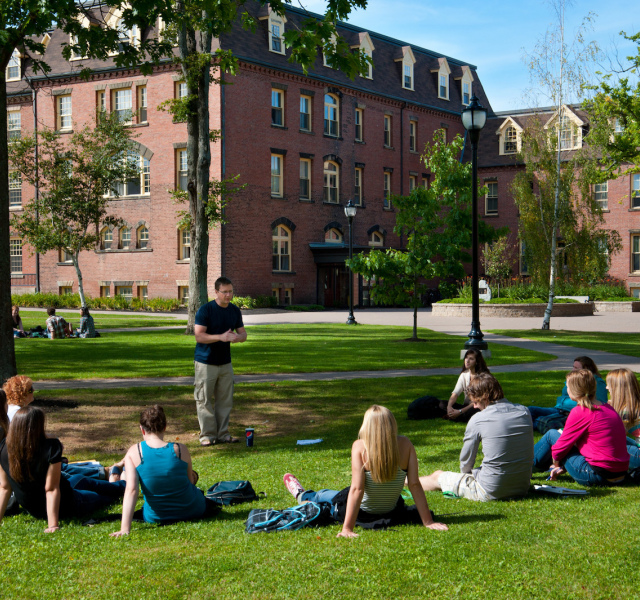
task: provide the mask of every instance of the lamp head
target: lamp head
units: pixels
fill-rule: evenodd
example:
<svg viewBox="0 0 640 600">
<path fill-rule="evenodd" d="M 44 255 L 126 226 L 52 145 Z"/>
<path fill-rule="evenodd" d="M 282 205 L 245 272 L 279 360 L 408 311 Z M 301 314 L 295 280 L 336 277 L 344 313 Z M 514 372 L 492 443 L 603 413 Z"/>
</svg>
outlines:
<svg viewBox="0 0 640 600">
<path fill-rule="evenodd" d="M 473 94 L 469 106 L 462 111 L 461 118 L 463 125 L 467 131 L 478 131 L 482 130 L 486 123 L 487 115 L 487 111 L 479 102 L 477 97 Z"/>
<path fill-rule="evenodd" d="M 351 198 L 344 209 L 345 215 L 350 219 L 356 216 L 357 208 L 352 202 Z"/>
</svg>

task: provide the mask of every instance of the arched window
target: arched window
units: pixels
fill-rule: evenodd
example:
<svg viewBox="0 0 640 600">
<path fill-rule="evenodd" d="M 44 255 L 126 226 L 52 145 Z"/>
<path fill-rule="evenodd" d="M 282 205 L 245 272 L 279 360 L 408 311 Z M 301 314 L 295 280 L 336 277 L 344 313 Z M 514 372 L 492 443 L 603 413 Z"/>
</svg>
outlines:
<svg viewBox="0 0 640 600">
<path fill-rule="evenodd" d="M 332 94 L 325 94 L 324 99 L 324 134 L 337 137 L 339 134 L 339 111 L 338 98 Z"/>
<path fill-rule="evenodd" d="M 108 227 L 104 227 L 100 233 L 100 248 L 103 250 L 110 250 L 112 246 L 113 238 L 113 234 L 112 230 Z"/>
<path fill-rule="evenodd" d="M 517 133 L 514 127 L 511 126 L 506 128 L 504 135 L 504 154 L 509 154 L 517 152 Z"/>
<path fill-rule="evenodd" d="M 273 260 L 272 267 L 273 271 L 291 271 L 291 231 L 286 227 L 282 225 L 278 225 L 272 229 L 272 238 Z"/>
<path fill-rule="evenodd" d="M 112 195 L 124 196 L 141 195 L 146 195 L 150 194 L 150 161 L 145 157 L 135 153 L 129 153 L 126 158 L 134 168 L 138 169 L 138 174 L 125 181 L 119 181 L 115 183 L 112 191 Z"/>
<path fill-rule="evenodd" d="M 131 244 L 131 229 L 125 226 L 120 229 L 120 249 L 126 249 L 130 248 Z"/>
<path fill-rule="evenodd" d="M 179 260 L 190 260 L 191 252 L 191 233 L 189 228 L 185 227 L 178 230 L 179 243 L 179 247 L 178 252 Z"/>
<path fill-rule="evenodd" d="M 138 248 L 142 249 L 146 249 L 148 247 L 149 239 L 149 231 L 146 226 L 142 226 L 137 229 L 137 234 Z"/>
<path fill-rule="evenodd" d="M 339 201 L 339 166 L 335 163 L 331 161 L 324 162 L 324 200 L 325 202 L 337 204 Z"/>
<path fill-rule="evenodd" d="M 369 240 L 369 245 L 372 246 L 383 246 L 384 244 L 384 237 L 381 233 L 377 231 L 373 231 L 370 235 Z"/>
<path fill-rule="evenodd" d="M 343 239 L 343 236 L 341 232 L 335 228 L 330 228 L 325 234 L 325 242 L 330 243 L 342 243 Z"/>
<path fill-rule="evenodd" d="M 117 26 L 119 40 L 121 44 L 129 44 L 134 46 L 138 46 L 140 42 L 140 32 L 138 28 L 135 24 L 130 28 L 126 26 L 123 19 L 119 19 Z"/>
<path fill-rule="evenodd" d="M 15 81 L 21 79 L 21 60 L 19 51 L 15 48 L 10 58 L 8 64 L 6 68 L 5 75 L 6 81 Z"/>
</svg>

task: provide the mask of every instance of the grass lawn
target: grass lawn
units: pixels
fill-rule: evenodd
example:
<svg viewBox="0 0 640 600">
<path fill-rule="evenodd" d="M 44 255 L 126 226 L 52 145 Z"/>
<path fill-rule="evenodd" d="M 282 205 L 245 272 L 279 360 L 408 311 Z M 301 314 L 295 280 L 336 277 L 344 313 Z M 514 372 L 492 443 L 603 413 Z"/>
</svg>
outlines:
<svg viewBox="0 0 640 600">
<path fill-rule="evenodd" d="M 360 326 L 350 327 L 340 324 L 317 325 L 264 325 L 248 327 L 248 342 L 234 346 L 232 350 L 235 373 L 283 373 L 335 371 L 433 368 L 461 365 L 459 353 L 466 339 L 422 329 L 419 334 L 429 340 L 424 343 L 402 342 L 411 335 L 411 327 Z M 18 339 L 15 345 L 19 372 L 27 374 L 35 379 L 60 379 L 186 376 L 193 374 L 194 339 L 179 330 L 167 330 L 156 332 L 135 332 L 107 333 L 99 339 L 68 339 L 62 340 Z M 552 355 L 495 344 L 491 365 L 531 362 L 552 359 Z"/>
<path fill-rule="evenodd" d="M 97 314 L 92 313 L 96 328 L 100 330 L 104 329 L 119 328 L 144 327 L 154 327 L 180 325 L 186 325 L 187 319 L 178 319 L 162 316 L 147 316 L 131 313 Z M 23 321 L 23 326 L 25 330 L 29 329 L 38 325 L 45 327 L 45 322 L 48 317 L 46 311 L 27 311 L 23 310 L 20 314 Z M 56 315 L 64 317 L 67 321 L 72 323 L 75 328 L 79 327 L 80 319 L 79 310 L 72 311 L 56 310 Z"/>
<path fill-rule="evenodd" d="M 491 333 L 513 337 L 544 341 L 570 346 L 610 352 L 630 356 L 640 357 L 640 347 L 637 333 L 584 332 L 560 330 L 492 330 Z"/>
<path fill-rule="evenodd" d="M 239 434 L 246 425 L 256 427 L 256 445 L 250 449 L 241 444 L 203 449 L 197 445 L 197 422 L 190 388 L 39 392 L 35 401 L 46 406 L 49 432 L 62 438 L 70 459 L 97 458 L 108 464 L 139 438 L 136 423 L 140 408 L 157 401 L 165 407 L 169 423 L 167 438 L 188 443 L 204 489 L 220 479 L 248 479 L 268 497 L 258 502 L 225 509 L 220 516 L 209 521 L 160 527 L 134 523 L 131 536 L 112 540 L 107 534 L 120 528 L 118 522 L 104 522 L 90 528 L 72 520 L 53 536 L 42 533 L 46 523 L 22 515 L 2 521 L 0 565 L 2 581 L 0 596 L 8 598 L 163 598 L 267 599 L 436 598 L 508 599 L 549 598 L 627 599 L 637 597 L 637 570 L 640 565 L 635 538 L 638 490 L 634 488 L 592 489 L 590 497 L 562 499 L 531 495 L 523 500 L 482 504 L 445 498 L 439 493 L 426 494 L 431 508 L 451 527 L 449 532 L 434 532 L 415 525 L 387 531 L 362 531 L 355 540 L 335 539 L 339 526 L 282 533 L 245 535 L 244 522 L 250 508 L 285 507 L 294 505 L 280 478 L 287 470 L 296 474 L 307 487 L 340 489 L 350 482 L 350 445 L 357 435 L 365 409 L 374 401 L 393 409 L 401 429 L 416 445 L 422 475 L 439 468 L 456 470 L 465 425 L 440 421 L 406 421 L 406 405 L 425 392 L 446 399 L 455 383 L 455 376 L 385 380 L 363 380 L 322 383 L 289 383 L 237 385 L 231 432 Z M 526 404 L 552 405 L 563 386 L 564 372 L 500 374 L 507 397 Z M 297 448 L 296 439 L 323 437 L 320 445 Z M 533 483 L 543 483 L 544 475 L 535 473 Z M 119 514 L 118 503 L 109 510 Z M 563 477 L 562 485 L 575 486 Z"/>
</svg>

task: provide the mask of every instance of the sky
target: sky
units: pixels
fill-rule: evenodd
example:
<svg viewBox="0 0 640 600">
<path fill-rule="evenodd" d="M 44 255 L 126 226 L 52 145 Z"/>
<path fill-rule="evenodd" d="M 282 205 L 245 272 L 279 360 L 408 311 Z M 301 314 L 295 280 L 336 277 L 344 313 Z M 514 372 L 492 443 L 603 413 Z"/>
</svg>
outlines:
<svg viewBox="0 0 640 600">
<path fill-rule="evenodd" d="M 367 9 L 354 11 L 348 22 L 357 26 L 428 49 L 476 66 L 478 75 L 494 110 L 504 111 L 531 107 L 532 88 L 523 56 L 533 51 L 538 41 L 553 24 L 555 13 L 550 3 L 543 0 L 486 0 L 482 2 L 466 0 L 447 1 L 421 0 L 368 0 Z M 636 53 L 635 46 L 623 39 L 619 34 L 622 29 L 629 34 L 640 31 L 640 4 L 635 0 L 611 0 L 607 2 L 591 0 L 577 0 L 566 10 L 565 37 L 570 41 L 585 16 L 594 12 L 592 29 L 586 32 L 587 41 L 594 40 L 610 56 L 618 55 L 621 59 Z M 299 4 L 311 11 L 323 14 L 326 6 L 325 0 L 294 0 L 293 5 Z M 601 66 L 606 68 L 609 64 L 606 60 Z M 549 104 L 538 100 L 537 104 Z"/>
</svg>

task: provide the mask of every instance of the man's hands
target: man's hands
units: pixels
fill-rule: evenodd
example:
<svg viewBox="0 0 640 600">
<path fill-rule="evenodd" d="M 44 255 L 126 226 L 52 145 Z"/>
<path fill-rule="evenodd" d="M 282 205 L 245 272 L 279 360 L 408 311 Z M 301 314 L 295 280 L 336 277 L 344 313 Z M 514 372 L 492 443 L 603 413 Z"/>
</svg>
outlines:
<svg viewBox="0 0 640 600">
<path fill-rule="evenodd" d="M 240 340 L 239 339 L 240 336 L 236 333 L 229 329 L 229 330 L 219 336 L 220 337 L 220 341 L 225 342 L 236 343 Z"/>
</svg>

